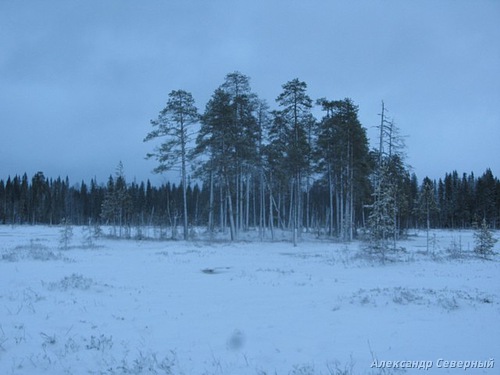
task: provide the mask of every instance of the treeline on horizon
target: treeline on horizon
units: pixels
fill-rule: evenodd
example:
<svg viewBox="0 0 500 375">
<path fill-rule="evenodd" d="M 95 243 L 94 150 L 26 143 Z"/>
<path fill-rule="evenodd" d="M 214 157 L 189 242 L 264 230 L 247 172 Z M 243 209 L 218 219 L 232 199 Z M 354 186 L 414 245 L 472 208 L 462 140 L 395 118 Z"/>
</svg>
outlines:
<svg viewBox="0 0 500 375">
<path fill-rule="evenodd" d="M 107 184 L 98 184 L 93 178 L 88 185 L 83 181 L 77 184 L 70 184 L 69 178 L 46 178 L 42 172 L 38 172 L 31 179 L 25 174 L 0 180 L 0 224 L 35 224 L 60 225 L 64 220 L 75 225 L 100 224 L 120 225 L 121 213 L 121 225 L 128 226 L 150 225 L 168 227 L 181 224 L 182 208 L 182 186 L 168 183 L 153 187 L 150 181 L 125 183 L 122 177 L 110 176 Z M 435 205 L 431 208 L 430 223 L 432 228 L 466 229 L 471 228 L 485 218 L 491 226 L 498 229 L 500 209 L 500 180 L 488 169 L 480 177 L 475 177 L 473 173 L 460 175 L 455 171 L 445 175 L 444 179 L 432 182 Z M 412 174 L 406 189 L 408 193 L 408 208 L 401 217 L 402 229 L 424 228 L 426 224 L 426 209 L 421 206 L 424 183 L 419 183 L 415 174 Z M 208 222 L 209 198 L 208 187 L 196 183 L 187 185 L 188 215 L 189 223 L 193 226 L 206 226 Z M 328 189 L 318 181 L 311 187 L 311 211 L 316 212 L 314 221 L 309 229 L 325 231 L 328 226 L 324 212 L 328 199 Z M 249 222 L 244 224 L 249 230 L 258 228 L 258 202 L 251 191 L 250 195 Z M 122 200 L 120 212 L 109 212 L 111 200 Z M 357 227 L 363 227 L 361 214 Z M 280 226 L 276 219 L 275 226 Z M 286 229 L 286 221 L 282 227 Z"/>
<path fill-rule="evenodd" d="M 312 231 L 343 240 L 352 240 L 362 229 L 368 232 L 375 247 L 386 247 L 390 237 L 395 240 L 409 228 L 469 228 L 484 219 L 492 228 L 498 228 L 500 221 L 500 182 L 488 168 L 481 176 L 453 171 L 435 182 L 426 177 L 420 183 L 405 162 L 405 145 L 398 128 L 387 116 L 383 102 L 376 149 L 370 150 L 366 130 L 358 120 L 358 108 L 350 98 L 335 100 L 321 98 L 314 101 L 307 95 L 307 83 L 294 79 L 282 85 L 282 92 L 276 99 L 277 109 L 273 110 L 250 89 L 249 78 L 237 71 L 227 75 L 200 114 L 191 93 L 183 90 L 174 90 L 169 93 L 166 105 L 151 122 L 152 128 L 143 141 L 153 143 L 153 151 L 146 156 L 158 162 L 154 172 L 160 173 L 174 169 L 181 170 L 181 183 L 152 186 L 150 181 L 127 183 L 122 163 L 104 185 L 93 180 L 70 186 L 69 179 L 51 179 L 38 172 L 30 180 L 26 174 L 0 181 L 0 223 L 9 224 L 104 224 L 122 227 L 152 225 L 166 227 L 182 226 L 185 240 L 190 227 L 206 226 L 209 232 L 229 230 L 231 240 L 238 239 L 238 232 L 258 229 L 261 236 L 266 230 L 274 237 L 274 229 L 279 228 L 293 233 L 293 243 L 305 231 Z M 323 117 L 317 120 L 311 112 L 314 104 L 322 110 Z"/>
</svg>

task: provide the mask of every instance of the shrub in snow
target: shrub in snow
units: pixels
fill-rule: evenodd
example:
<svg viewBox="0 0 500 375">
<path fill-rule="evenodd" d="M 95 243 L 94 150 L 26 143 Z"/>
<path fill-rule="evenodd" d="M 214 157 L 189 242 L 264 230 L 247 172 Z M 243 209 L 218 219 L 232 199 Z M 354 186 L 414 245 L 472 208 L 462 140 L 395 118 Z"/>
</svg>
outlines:
<svg viewBox="0 0 500 375">
<path fill-rule="evenodd" d="M 197 232 L 195 228 L 193 227 L 191 227 L 189 231 L 189 239 L 193 240 L 197 238 Z"/>
<path fill-rule="evenodd" d="M 492 232 L 487 224 L 484 218 L 481 225 L 474 234 L 474 239 L 475 245 L 474 250 L 479 256 L 484 257 L 494 254 L 493 250 L 494 246 L 497 241 L 493 236 Z"/>
<path fill-rule="evenodd" d="M 464 254 L 463 253 L 461 237 L 460 237 L 458 241 L 454 238 L 453 238 L 451 244 L 447 247 L 446 251 L 451 258 L 454 259 L 458 259 L 462 258 Z"/>
<path fill-rule="evenodd" d="M 40 243 L 35 242 L 31 241 L 29 246 L 29 250 L 26 257 L 36 260 L 46 261 L 58 259 L 60 258 L 60 256 L 56 254 L 47 247 Z"/>
<path fill-rule="evenodd" d="M 113 346 L 113 341 L 112 336 L 106 337 L 106 336 L 102 334 L 98 337 L 92 335 L 90 341 L 90 343 L 86 345 L 86 349 L 89 350 L 95 350 L 103 352 L 106 350 L 110 350 Z"/>
<path fill-rule="evenodd" d="M 50 345 L 55 345 L 57 341 L 56 338 L 55 334 L 53 335 L 48 335 L 43 332 L 41 332 L 40 335 L 43 339 L 45 341 L 41 344 L 44 348 Z"/>
<path fill-rule="evenodd" d="M 443 308 L 448 311 L 452 311 L 458 309 L 459 305 L 456 299 L 455 300 L 455 296 L 451 295 L 452 296 L 443 296 L 437 299 L 438 305 L 439 305 Z"/>
<path fill-rule="evenodd" d="M 64 352 L 65 354 L 72 353 L 76 353 L 80 350 L 80 346 L 78 342 L 72 337 L 69 337 L 65 343 L 65 347 Z"/>
<path fill-rule="evenodd" d="M 0 326 L 0 349 L 1 351 L 5 351 L 5 348 L 3 348 L 3 344 L 8 340 L 5 334 L 1 325 Z"/>
<path fill-rule="evenodd" d="M 288 374 L 292 375 L 306 375 L 315 374 L 316 372 L 313 366 L 308 364 L 304 364 L 306 365 L 297 365 L 293 366 L 293 370 Z"/>
<path fill-rule="evenodd" d="M 87 249 L 91 249 L 95 247 L 94 237 L 91 226 L 87 226 L 83 226 L 81 230 L 82 230 L 82 247 Z"/>
<path fill-rule="evenodd" d="M 56 260 L 61 259 L 60 254 L 56 254 L 46 246 L 40 243 L 39 240 L 35 240 L 31 239 L 29 245 L 23 245 L 17 246 L 13 249 L 5 252 L 1 255 L 1 259 L 7 261 L 16 262 L 22 259 L 28 259 L 44 261 Z"/>
<path fill-rule="evenodd" d="M 419 295 L 417 291 L 413 290 L 410 290 L 406 288 L 397 287 L 394 290 L 393 302 L 403 305 L 407 305 L 412 303 L 416 304 L 420 304 L 423 298 Z"/>
<path fill-rule="evenodd" d="M 171 238 L 174 240 L 178 239 L 178 231 L 177 226 L 173 226 L 172 229 L 172 234 Z"/>
<path fill-rule="evenodd" d="M 50 290 L 61 290 L 65 291 L 71 289 L 88 290 L 92 285 L 94 281 L 90 278 L 86 278 L 79 274 L 71 274 L 73 275 L 64 277 L 61 281 L 57 282 L 52 282 L 47 285 Z"/>
<path fill-rule="evenodd" d="M 332 363 L 327 365 L 328 373 L 328 374 L 333 375 L 353 375 L 354 373 L 354 361 L 351 356 L 350 361 L 343 366 L 341 366 L 340 362 L 336 361 Z"/>
<path fill-rule="evenodd" d="M 156 353 L 148 352 L 150 353 L 144 353 L 139 350 L 138 356 L 130 362 L 124 358 L 122 361 L 122 365 L 116 368 L 122 373 L 129 374 L 163 374 L 172 375 L 177 373 L 182 374 L 182 372 L 177 372 L 175 368 L 177 368 L 177 358 L 174 352 L 171 352 L 171 356 L 167 355 L 162 358 L 158 358 Z"/>
<path fill-rule="evenodd" d="M 94 238 L 99 238 L 103 236 L 103 232 L 102 229 L 98 223 L 95 223 L 93 226 L 93 234 Z"/>
<path fill-rule="evenodd" d="M 143 227 L 141 225 L 137 225 L 136 227 L 136 231 L 135 238 L 137 240 L 142 240 L 146 238 L 146 237 L 143 232 Z"/>
</svg>

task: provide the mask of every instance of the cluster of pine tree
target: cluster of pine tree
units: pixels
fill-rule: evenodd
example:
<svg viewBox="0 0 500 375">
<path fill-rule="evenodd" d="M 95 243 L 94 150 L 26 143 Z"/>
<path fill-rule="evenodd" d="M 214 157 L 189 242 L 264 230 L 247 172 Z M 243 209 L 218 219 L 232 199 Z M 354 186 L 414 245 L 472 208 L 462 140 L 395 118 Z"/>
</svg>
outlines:
<svg viewBox="0 0 500 375">
<path fill-rule="evenodd" d="M 480 177 L 453 172 L 436 182 L 426 178 L 419 184 L 416 176 L 410 173 L 404 161 L 404 146 L 394 124 L 388 120 L 382 107 L 379 148 L 370 151 L 366 130 L 358 120 L 358 108 L 351 99 L 333 100 L 322 98 L 314 101 L 308 96 L 306 83 L 295 78 L 283 85 L 274 110 L 251 90 L 248 77 L 238 72 L 227 74 L 224 81 L 214 92 L 203 112 L 199 113 L 191 94 L 183 89 L 170 92 L 165 108 L 160 111 L 144 141 L 155 143 L 152 152 L 146 156 L 157 160 L 155 172 L 160 173 L 176 168 L 182 172 L 179 186 L 167 184 L 154 188 L 149 182 L 126 182 L 122 164 L 104 186 L 93 181 L 70 186 L 68 179 L 48 179 L 40 171 L 29 181 L 26 175 L 0 180 L 0 222 L 5 223 L 39 223 L 58 224 L 64 220 L 77 224 L 99 223 L 122 227 L 137 225 L 183 226 L 185 239 L 191 226 L 206 226 L 209 232 L 227 229 L 232 239 L 237 239 L 240 232 L 255 229 L 263 236 L 273 238 L 276 227 L 291 232 L 294 243 L 306 230 L 347 240 L 353 239 L 361 228 L 369 228 L 374 240 L 394 239 L 408 228 L 422 227 L 467 228 L 484 218 L 492 227 L 498 227 L 500 215 L 500 181 L 488 170 Z M 316 119 L 311 112 L 314 104 L 323 110 L 322 119 Z"/>
</svg>

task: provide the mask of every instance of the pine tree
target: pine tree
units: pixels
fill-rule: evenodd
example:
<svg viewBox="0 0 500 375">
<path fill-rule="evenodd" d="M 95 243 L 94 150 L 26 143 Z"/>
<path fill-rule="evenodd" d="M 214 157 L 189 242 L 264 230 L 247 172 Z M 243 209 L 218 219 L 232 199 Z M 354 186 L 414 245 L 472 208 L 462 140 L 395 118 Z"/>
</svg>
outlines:
<svg viewBox="0 0 500 375">
<path fill-rule="evenodd" d="M 50 191 L 45 177 L 43 172 L 37 172 L 32 179 L 31 188 L 30 201 L 32 220 L 33 224 L 44 222 L 47 222 L 49 209 L 50 205 Z"/>
<path fill-rule="evenodd" d="M 220 224 L 221 229 L 225 228 L 226 210 L 230 211 L 229 212 L 231 240 L 234 240 L 236 236 L 236 231 L 234 223 L 234 216 L 231 193 L 231 186 L 230 181 L 236 173 L 236 155 L 235 140 L 237 137 L 237 130 L 234 122 L 234 118 L 230 95 L 220 88 L 216 90 L 207 104 L 201 120 L 201 127 L 196 140 L 196 146 L 194 150 L 194 156 L 199 157 L 200 161 L 197 170 L 197 174 L 205 180 L 209 179 L 212 191 L 211 195 L 213 198 L 214 180 L 216 180 L 219 191 L 220 203 L 219 201 Z M 211 215 L 213 214 L 213 203 L 211 199 L 210 207 Z"/>
<path fill-rule="evenodd" d="M 474 240 L 475 244 L 474 251 L 480 256 L 484 258 L 490 255 L 493 255 L 494 253 L 493 249 L 495 244 L 498 240 L 494 238 L 492 232 L 487 224 L 486 219 L 483 218 L 481 225 L 474 234 Z"/>
<path fill-rule="evenodd" d="M 496 215 L 497 211 L 495 205 L 496 207 L 496 182 L 493 176 L 491 169 L 488 168 L 483 174 L 482 176 L 477 179 L 476 189 L 478 198 L 476 202 L 477 215 L 484 218 L 496 228 Z"/>
<path fill-rule="evenodd" d="M 422 186 L 419 197 L 419 208 L 420 212 L 425 218 L 426 225 L 427 247 L 427 252 L 429 252 L 430 239 L 431 217 L 432 212 L 437 211 L 437 205 L 434 192 L 434 186 L 431 180 L 427 176 L 423 181 Z"/>
<path fill-rule="evenodd" d="M 128 237 L 129 231 L 130 220 L 132 208 L 132 200 L 128 190 L 124 173 L 122 161 L 120 161 L 116 171 L 116 180 L 111 175 L 108 180 L 107 189 L 102 205 L 101 212 L 101 217 L 113 225 L 113 235 L 116 236 L 116 225 L 119 229 L 118 237 L 122 237 L 122 233 L 124 226 Z"/>
<path fill-rule="evenodd" d="M 357 117 L 358 108 L 349 98 L 338 101 L 328 101 L 322 98 L 318 102 L 326 113 L 319 126 L 318 133 L 318 145 L 317 149 L 319 164 L 319 171 L 323 173 L 325 179 L 328 183 L 329 189 L 329 204 L 330 226 L 329 231 L 331 236 L 333 231 L 333 223 L 337 221 L 338 233 L 343 240 L 353 240 L 356 211 L 361 211 L 365 199 L 370 190 L 368 177 L 370 172 L 367 132 L 362 126 Z M 333 212 L 335 194 L 337 213 L 335 218 Z"/>
<path fill-rule="evenodd" d="M 250 183 L 252 175 L 257 175 L 258 153 L 258 140 L 260 132 L 259 125 L 257 117 L 259 102 L 256 95 L 251 92 L 248 76 L 236 71 L 227 75 L 224 82 L 220 88 L 229 94 L 233 118 L 233 123 L 236 137 L 233 140 L 236 156 L 235 160 L 236 164 L 236 175 L 234 176 L 235 186 L 233 190 L 235 193 L 235 215 L 236 219 L 235 223 L 237 232 L 243 228 L 248 229 L 249 224 L 250 194 Z"/>
<path fill-rule="evenodd" d="M 224 83 L 216 90 L 207 104 L 201 122 L 201 127 L 196 140 L 196 147 L 193 154 L 200 159 L 196 174 L 203 179 L 210 189 L 209 216 L 209 230 L 213 230 L 215 205 L 215 190 L 219 189 L 219 207 L 220 227 L 224 229 L 228 217 L 231 239 L 236 239 L 241 228 L 247 228 L 249 224 L 251 177 L 257 173 L 259 160 L 258 155 L 258 148 L 260 131 L 257 117 L 259 102 L 255 95 L 251 92 L 248 77 L 238 72 L 234 72 L 227 75 Z"/>
<path fill-rule="evenodd" d="M 266 101 L 262 100 L 259 100 L 257 106 L 257 120 L 258 130 L 257 147 L 258 145 L 257 154 L 257 164 L 256 162 L 259 185 L 259 220 L 258 218 L 259 236 L 262 241 L 265 234 L 266 226 L 266 193 L 265 170 L 266 166 L 265 153 L 265 142 L 269 130 L 271 118 L 270 117 L 269 107 Z M 271 231 L 272 236 L 275 231 Z"/>
<path fill-rule="evenodd" d="M 199 121 L 199 115 L 191 93 L 181 90 L 175 90 L 170 93 L 166 106 L 160 113 L 157 119 L 150 122 L 155 129 L 147 135 L 144 141 L 148 141 L 159 138 L 165 138 L 164 142 L 151 153 L 147 154 L 147 158 L 154 158 L 160 163 L 154 170 L 155 173 L 161 173 L 172 169 L 180 164 L 181 178 L 181 182 L 183 194 L 183 205 L 184 239 L 188 240 L 188 218 L 187 199 L 186 195 L 187 189 L 187 166 L 189 155 L 188 149 L 190 142 L 190 127 Z"/>
<path fill-rule="evenodd" d="M 285 157 L 290 175 L 290 213 L 293 235 L 293 242 L 296 247 L 297 243 L 297 237 L 300 233 L 302 229 L 302 181 L 310 166 L 311 158 L 311 146 L 308 142 L 307 131 L 306 131 L 308 124 L 311 120 L 311 115 L 312 101 L 306 92 L 307 88 L 307 84 L 296 78 L 282 85 L 283 91 L 276 99 L 276 101 L 282 109 L 278 112 L 279 118 L 276 123 L 282 126 L 281 132 L 285 137 L 283 146 L 284 146 Z"/>
</svg>

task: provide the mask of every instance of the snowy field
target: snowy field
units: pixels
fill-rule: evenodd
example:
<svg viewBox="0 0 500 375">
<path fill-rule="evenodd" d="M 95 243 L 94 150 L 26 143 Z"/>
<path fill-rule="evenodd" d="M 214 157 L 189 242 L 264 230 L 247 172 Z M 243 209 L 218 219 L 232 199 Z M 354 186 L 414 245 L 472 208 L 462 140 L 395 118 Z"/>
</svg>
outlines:
<svg viewBox="0 0 500 375">
<path fill-rule="evenodd" d="M 344 244 L 305 237 L 296 249 L 288 242 L 277 242 L 173 241 L 97 239 L 92 245 L 83 240 L 81 228 L 74 227 L 69 250 L 59 249 L 61 227 L 0 226 L 0 374 L 278 374 L 415 374 L 500 374 L 500 255 L 483 261 L 472 254 L 473 238 L 471 231 L 432 231 L 430 249 L 427 253 L 425 232 L 418 232 L 398 245 L 403 248 L 382 264 L 378 258 L 366 256 L 359 242 Z M 448 361 L 480 361 L 481 365 L 494 364 L 494 368 L 454 369 Z M 387 361 L 398 361 L 397 368 L 376 368 Z M 425 363 L 433 366 L 428 369 L 401 369 Z"/>
</svg>

